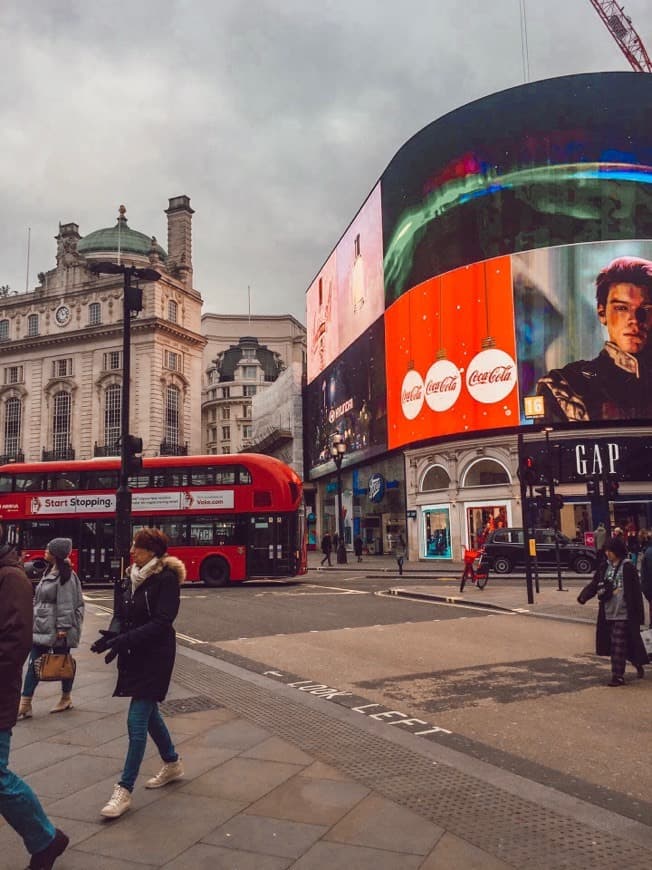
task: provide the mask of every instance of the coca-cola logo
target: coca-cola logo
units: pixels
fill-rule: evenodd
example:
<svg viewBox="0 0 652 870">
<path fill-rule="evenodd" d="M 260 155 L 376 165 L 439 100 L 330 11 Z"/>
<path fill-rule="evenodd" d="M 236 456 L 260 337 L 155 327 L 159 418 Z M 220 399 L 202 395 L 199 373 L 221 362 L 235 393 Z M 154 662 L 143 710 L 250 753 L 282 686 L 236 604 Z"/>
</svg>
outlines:
<svg viewBox="0 0 652 870">
<path fill-rule="evenodd" d="M 450 360 L 440 359 L 433 364 L 428 371 L 425 378 L 425 401 L 434 412 L 441 412 L 449 409 L 456 403 L 461 391 L 461 377 L 458 369 Z"/>
<path fill-rule="evenodd" d="M 492 404 L 506 398 L 515 386 L 517 381 L 515 363 L 511 356 L 504 351 L 494 348 L 488 348 L 477 354 L 469 364 L 466 375 L 466 384 L 470 394 L 476 401 L 486 404 Z"/>
<path fill-rule="evenodd" d="M 407 419 L 411 420 L 418 416 L 423 406 L 424 400 L 424 383 L 420 374 L 411 368 L 406 374 L 404 378 L 401 390 L 401 406 L 403 414 Z"/>
</svg>

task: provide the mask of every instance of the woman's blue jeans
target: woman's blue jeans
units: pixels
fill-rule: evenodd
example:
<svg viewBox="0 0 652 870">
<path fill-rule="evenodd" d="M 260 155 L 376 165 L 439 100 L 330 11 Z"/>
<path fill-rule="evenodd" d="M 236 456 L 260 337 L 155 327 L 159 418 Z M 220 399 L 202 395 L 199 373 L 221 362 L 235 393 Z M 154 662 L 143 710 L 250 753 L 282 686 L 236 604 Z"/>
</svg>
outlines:
<svg viewBox="0 0 652 870">
<path fill-rule="evenodd" d="M 47 817 L 39 800 L 30 787 L 19 777 L 8 769 L 8 761 L 10 746 L 11 731 L 0 730 L 0 813 L 11 827 L 21 836 L 29 853 L 34 854 L 48 848 L 55 835 L 55 828 Z"/>
<path fill-rule="evenodd" d="M 29 658 L 22 691 L 22 696 L 32 698 L 39 681 L 34 669 L 34 661 L 42 655 L 50 650 L 49 646 L 34 645 L 31 651 Z M 72 690 L 74 679 L 61 680 L 62 694 L 70 694 Z M 69 647 L 57 647 L 55 651 L 65 653 L 70 652 Z"/>
<path fill-rule="evenodd" d="M 177 761 L 179 757 L 172 742 L 169 732 L 161 715 L 156 701 L 145 699 L 139 699 L 133 698 L 130 704 L 127 721 L 129 740 L 128 750 L 124 768 L 119 784 L 132 792 L 141 766 L 145 751 L 148 733 L 153 739 L 164 762 L 169 763 Z"/>
</svg>

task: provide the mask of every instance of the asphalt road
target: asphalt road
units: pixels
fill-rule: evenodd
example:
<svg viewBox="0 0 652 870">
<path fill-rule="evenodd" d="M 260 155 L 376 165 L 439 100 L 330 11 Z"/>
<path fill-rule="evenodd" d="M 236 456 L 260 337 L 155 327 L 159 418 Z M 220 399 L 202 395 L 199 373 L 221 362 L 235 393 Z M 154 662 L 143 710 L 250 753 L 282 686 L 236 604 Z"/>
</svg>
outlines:
<svg viewBox="0 0 652 870">
<path fill-rule="evenodd" d="M 326 702 L 341 703 L 394 725 L 414 719 L 423 734 L 508 769 L 637 818 L 652 818 L 652 775 L 642 734 L 649 729 L 652 700 L 652 677 L 639 681 L 630 673 L 628 685 L 619 689 L 607 688 L 608 661 L 594 657 L 593 626 L 386 596 L 382 594 L 397 579 L 312 571 L 299 581 L 255 583 L 228 589 L 184 588 L 177 626 L 180 642 L 324 697 Z M 88 590 L 87 596 L 110 608 L 111 600 L 106 590 Z M 423 578 L 402 578 L 401 585 L 423 584 Z"/>
</svg>

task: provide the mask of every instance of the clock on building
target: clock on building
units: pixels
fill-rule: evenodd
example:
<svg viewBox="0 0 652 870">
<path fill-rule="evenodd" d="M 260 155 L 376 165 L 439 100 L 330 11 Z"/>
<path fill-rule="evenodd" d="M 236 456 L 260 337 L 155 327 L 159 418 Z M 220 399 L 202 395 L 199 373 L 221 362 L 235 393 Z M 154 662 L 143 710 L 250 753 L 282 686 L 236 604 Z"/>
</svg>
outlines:
<svg viewBox="0 0 652 870">
<path fill-rule="evenodd" d="M 55 314 L 55 319 L 58 325 L 62 326 L 66 325 L 69 321 L 71 317 L 71 311 L 67 305 L 61 305 L 56 309 Z"/>
</svg>

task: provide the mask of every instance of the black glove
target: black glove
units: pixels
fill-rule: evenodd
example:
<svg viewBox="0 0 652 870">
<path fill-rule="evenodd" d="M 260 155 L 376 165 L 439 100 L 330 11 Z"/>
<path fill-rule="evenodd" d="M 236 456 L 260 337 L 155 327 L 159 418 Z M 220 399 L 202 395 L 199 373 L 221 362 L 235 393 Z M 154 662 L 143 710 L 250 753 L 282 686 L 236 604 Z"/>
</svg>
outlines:
<svg viewBox="0 0 652 870">
<path fill-rule="evenodd" d="M 103 641 L 106 645 L 104 649 L 108 648 L 109 650 L 104 660 L 108 664 L 116 658 L 118 654 L 128 649 L 128 634 L 120 634 L 107 638 Z"/>
<path fill-rule="evenodd" d="M 95 653 L 99 654 L 104 652 L 112 646 L 112 642 L 117 636 L 114 631 L 100 630 L 100 635 L 103 636 L 99 638 L 91 645 L 90 650 Z"/>
</svg>

